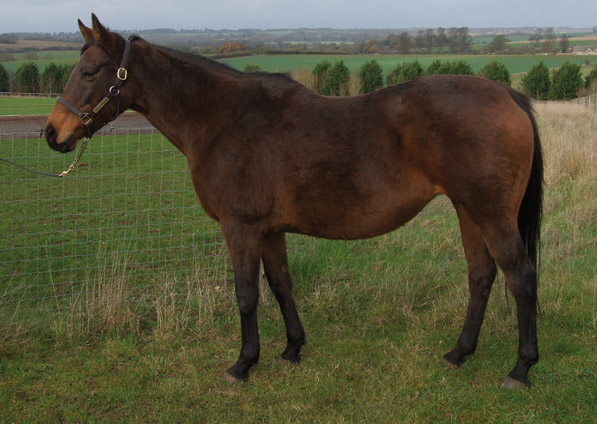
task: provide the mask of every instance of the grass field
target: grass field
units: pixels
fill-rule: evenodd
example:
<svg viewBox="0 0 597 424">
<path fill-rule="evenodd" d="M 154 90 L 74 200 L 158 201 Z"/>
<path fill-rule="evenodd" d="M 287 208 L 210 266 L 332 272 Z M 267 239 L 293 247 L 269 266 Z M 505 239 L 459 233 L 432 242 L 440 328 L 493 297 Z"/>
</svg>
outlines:
<svg viewBox="0 0 597 424">
<path fill-rule="evenodd" d="M 567 61 L 583 65 L 588 60 L 596 64 L 597 58 L 588 56 L 551 56 L 529 55 L 424 55 L 418 56 L 414 55 L 270 55 L 266 56 L 253 56 L 228 59 L 222 61 L 235 68 L 243 69 L 246 64 L 254 64 L 260 66 L 261 71 L 274 72 L 286 72 L 305 68 L 310 70 L 321 61 L 328 60 L 333 63 L 342 59 L 351 72 L 356 71 L 366 61 L 374 59 L 382 66 L 385 76 L 399 63 L 418 60 L 425 69 L 435 60 L 448 61 L 464 60 L 471 64 L 473 69 L 476 73 L 488 63 L 494 60 L 501 61 L 509 69 L 510 73 L 528 72 L 532 66 L 542 61 L 550 68 L 559 67 Z"/>
<path fill-rule="evenodd" d="M 0 97 L 0 116 L 15 115 L 49 114 L 51 110 L 56 103 L 56 99 L 49 97 Z"/>
<path fill-rule="evenodd" d="M 173 152 L 161 160 L 153 140 L 142 136 L 123 145 L 119 137 L 92 146 L 76 173 L 64 180 L 19 179 L 18 171 L 0 167 L 2 233 L 0 263 L 34 263 L 31 277 L 12 270 L 11 286 L 44 299 L 31 302 L 4 288 L 0 293 L 0 422 L 444 422 L 593 423 L 597 413 L 597 228 L 594 189 L 596 184 L 597 121 L 589 109 L 567 104 L 538 104 L 537 108 L 546 161 L 546 188 L 541 265 L 539 337 L 541 360 L 531 371 L 532 388 L 524 391 L 506 391 L 499 386 L 515 362 L 517 337 L 513 299 L 506 303 L 502 276 L 495 283 L 476 355 L 458 370 L 444 370 L 439 361 L 457 340 L 467 303 L 466 270 L 455 216 L 446 198 L 437 199 L 406 227 L 382 237 L 354 242 L 338 242 L 291 236 L 290 268 L 295 280 L 295 293 L 308 340 L 300 366 L 281 367 L 276 360 L 284 346 L 284 328 L 276 302 L 264 285 L 259 313 L 262 355 L 247 384 L 229 386 L 218 379 L 238 354 L 240 330 L 227 260 L 213 253 L 222 252 L 218 243 L 211 253 L 190 255 L 196 262 L 177 261 L 186 249 L 175 250 L 170 261 L 152 265 L 152 257 L 161 251 L 159 241 L 195 232 L 203 234 L 189 243 L 208 247 L 213 241 L 194 201 L 182 156 Z M 12 147 L 27 165 L 60 171 L 70 160 L 30 140 Z M 72 265 L 79 277 L 56 273 L 47 287 L 27 289 L 27 285 L 53 261 L 59 262 L 74 250 L 90 260 Z M 26 237 L 30 259 L 9 256 Z M 34 242 L 37 233 L 59 238 L 57 252 L 49 241 Z M 61 292 L 61 281 L 78 281 Z M 159 173 L 163 168 L 176 170 L 171 175 Z"/>
</svg>

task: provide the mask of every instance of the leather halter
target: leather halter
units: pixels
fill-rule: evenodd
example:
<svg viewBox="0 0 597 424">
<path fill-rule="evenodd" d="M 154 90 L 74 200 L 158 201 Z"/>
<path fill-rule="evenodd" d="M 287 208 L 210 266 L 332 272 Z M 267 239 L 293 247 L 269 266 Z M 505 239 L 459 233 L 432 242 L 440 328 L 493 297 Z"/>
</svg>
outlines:
<svg viewBox="0 0 597 424">
<path fill-rule="evenodd" d="M 88 138 L 91 138 L 92 134 L 91 125 L 95 116 L 113 99 L 118 97 L 120 94 L 120 88 L 128 76 L 128 72 L 126 68 L 130 51 L 131 41 L 131 36 L 125 42 L 124 51 L 120 66 L 117 71 L 116 76 L 116 80 L 113 86 L 108 89 L 108 94 L 89 112 L 84 112 L 70 103 L 62 97 L 58 97 L 57 101 L 66 107 L 80 118 L 81 122 L 86 126 L 88 133 Z M 120 101 L 115 116 L 110 120 L 114 120 L 119 114 L 120 110 Z"/>
</svg>

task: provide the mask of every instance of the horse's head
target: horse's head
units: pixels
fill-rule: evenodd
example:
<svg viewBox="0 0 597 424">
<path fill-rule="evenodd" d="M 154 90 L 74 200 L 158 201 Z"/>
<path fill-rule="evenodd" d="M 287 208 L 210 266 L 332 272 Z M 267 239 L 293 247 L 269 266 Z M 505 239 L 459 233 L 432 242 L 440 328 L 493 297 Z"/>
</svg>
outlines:
<svg viewBox="0 0 597 424">
<path fill-rule="evenodd" d="M 127 78 L 126 64 L 130 43 L 117 34 L 108 31 L 99 21 L 96 16 L 92 15 L 92 28 L 88 28 L 79 19 L 79 27 L 85 42 L 80 58 L 72 72 L 63 93 L 48 118 L 45 131 L 47 142 L 52 149 L 65 153 L 74 149 L 79 139 L 90 136 L 129 107 L 130 102 L 124 92 L 120 92 L 121 87 Z"/>
</svg>

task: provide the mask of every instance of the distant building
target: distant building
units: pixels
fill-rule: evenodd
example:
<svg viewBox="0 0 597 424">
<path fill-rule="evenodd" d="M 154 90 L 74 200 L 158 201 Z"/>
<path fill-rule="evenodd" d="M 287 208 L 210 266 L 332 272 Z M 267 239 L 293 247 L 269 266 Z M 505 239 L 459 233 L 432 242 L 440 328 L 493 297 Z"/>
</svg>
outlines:
<svg viewBox="0 0 597 424">
<path fill-rule="evenodd" d="M 573 54 L 580 55 L 597 55 L 597 46 L 580 46 L 576 45 L 578 46 L 573 46 Z"/>
</svg>

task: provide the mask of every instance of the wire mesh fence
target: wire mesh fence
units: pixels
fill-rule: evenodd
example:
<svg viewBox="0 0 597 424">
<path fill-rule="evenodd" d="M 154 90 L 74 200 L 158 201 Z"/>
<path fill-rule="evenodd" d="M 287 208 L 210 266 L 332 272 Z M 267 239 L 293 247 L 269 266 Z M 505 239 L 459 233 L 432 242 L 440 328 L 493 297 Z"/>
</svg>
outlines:
<svg viewBox="0 0 597 424">
<path fill-rule="evenodd" d="M 75 172 L 68 177 L 60 179 L 37 175 L 0 161 L 0 307 L 28 303 L 60 305 L 61 299 L 68 301 L 86 282 L 117 278 L 126 267 L 126 285 L 140 290 L 153 284 L 156 278 L 179 280 L 196 278 L 199 270 L 212 279 L 226 279 L 229 272 L 223 240 L 216 223 L 206 217 L 195 196 L 185 157 L 157 131 L 139 130 L 120 130 L 95 134 Z M 70 165 L 73 155 L 65 155 L 51 151 L 39 133 L 22 133 L 0 134 L 0 156 L 37 171 L 59 173 Z"/>
</svg>

